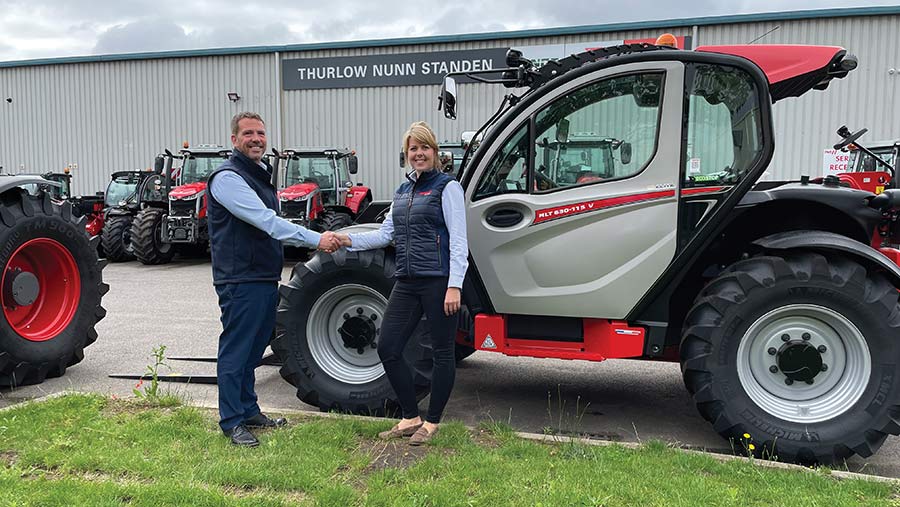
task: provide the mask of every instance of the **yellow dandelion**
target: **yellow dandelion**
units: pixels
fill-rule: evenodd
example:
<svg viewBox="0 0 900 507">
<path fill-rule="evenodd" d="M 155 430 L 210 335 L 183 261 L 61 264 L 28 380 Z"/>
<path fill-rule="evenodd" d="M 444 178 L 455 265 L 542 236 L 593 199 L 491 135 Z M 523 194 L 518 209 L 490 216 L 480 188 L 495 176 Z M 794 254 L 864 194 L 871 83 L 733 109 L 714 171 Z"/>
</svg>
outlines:
<svg viewBox="0 0 900 507">
<path fill-rule="evenodd" d="M 754 444 L 749 444 L 748 448 L 752 451 L 756 448 Z"/>
<path fill-rule="evenodd" d="M 748 433 L 744 433 L 743 436 L 746 440 L 747 439 L 751 438 L 751 435 Z"/>
</svg>

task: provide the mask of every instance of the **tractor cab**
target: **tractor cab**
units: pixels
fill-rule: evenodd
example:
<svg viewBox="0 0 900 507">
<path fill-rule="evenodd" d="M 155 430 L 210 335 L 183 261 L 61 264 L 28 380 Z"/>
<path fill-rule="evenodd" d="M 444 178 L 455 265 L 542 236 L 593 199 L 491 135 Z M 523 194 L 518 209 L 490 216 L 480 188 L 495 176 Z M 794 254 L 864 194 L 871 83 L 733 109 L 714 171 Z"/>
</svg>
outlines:
<svg viewBox="0 0 900 507">
<path fill-rule="evenodd" d="M 557 130 L 555 139 L 542 138 L 536 142 L 543 144 L 542 156 L 537 169 L 537 186 L 545 191 L 553 186 L 579 184 L 613 178 L 626 174 L 631 160 L 631 144 L 626 141 L 612 137 L 600 136 L 593 133 L 582 133 L 571 135 L 566 134 L 567 126 Z"/>
<path fill-rule="evenodd" d="M 105 193 L 105 206 L 108 208 L 137 204 L 138 198 L 138 189 L 141 182 L 152 174 L 148 171 L 119 171 L 112 174 Z"/>
<path fill-rule="evenodd" d="M 52 199 L 59 202 L 67 200 L 71 197 L 71 188 L 72 176 L 67 166 L 62 173 L 56 173 L 50 172 L 38 174 L 27 174 L 23 173 L 19 175 L 32 176 L 38 176 L 45 180 L 56 184 L 43 184 L 33 183 L 25 184 L 20 187 L 32 195 L 41 195 L 43 192 L 49 194 Z"/>
<path fill-rule="evenodd" d="M 358 173 L 358 161 L 355 151 L 345 148 L 319 147 L 309 147 L 275 151 L 269 158 L 275 168 L 275 178 L 279 188 L 278 194 L 281 208 L 280 215 L 291 222 L 320 231 L 333 230 L 350 224 L 353 220 L 371 201 L 371 191 L 361 184 L 354 185 L 351 176 Z"/>
</svg>

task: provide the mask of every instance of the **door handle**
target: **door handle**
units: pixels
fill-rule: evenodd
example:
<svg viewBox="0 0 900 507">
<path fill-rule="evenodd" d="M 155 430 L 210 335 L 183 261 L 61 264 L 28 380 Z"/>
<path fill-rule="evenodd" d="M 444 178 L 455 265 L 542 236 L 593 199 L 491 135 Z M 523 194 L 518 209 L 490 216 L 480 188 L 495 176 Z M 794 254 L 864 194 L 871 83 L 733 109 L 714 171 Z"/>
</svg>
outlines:
<svg viewBox="0 0 900 507">
<path fill-rule="evenodd" d="M 523 213 L 514 209 L 499 209 L 492 212 L 486 219 L 487 223 L 493 226 L 503 228 L 513 227 L 521 222 L 524 217 Z"/>
</svg>

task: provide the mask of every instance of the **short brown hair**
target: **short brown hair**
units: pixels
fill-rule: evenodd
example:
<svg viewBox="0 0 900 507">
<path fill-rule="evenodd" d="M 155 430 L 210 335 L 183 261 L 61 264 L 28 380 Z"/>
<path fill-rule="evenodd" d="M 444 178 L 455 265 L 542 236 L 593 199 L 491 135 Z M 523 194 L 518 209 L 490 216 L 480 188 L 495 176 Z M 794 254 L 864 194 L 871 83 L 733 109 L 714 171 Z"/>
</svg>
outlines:
<svg viewBox="0 0 900 507">
<path fill-rule="evenodd" d="M 402 142 L 402 149 L 405 158 L 408 153 L 408 146 L 411 139 L 421 144 L 431 147 L 434 151 L 434 158 L 435 168 L 440 168 L 441 163 L 438 159 L 438 147 L 435 134 L 428 124 L 423 121 L 418 121 L 412 123 L 404 135 Z"/>
<path fill-rule="evenodd" d="M 258 113 L 250 112 L 241 112 L 233 116 L 231 120 L 231 127 L 232 135 L 238 136 L 239 130 L 239 122 L 244 119 L 251 119 L 260 121 L 264 126 L 265 124 L 262 118 Z"/>
</svg>

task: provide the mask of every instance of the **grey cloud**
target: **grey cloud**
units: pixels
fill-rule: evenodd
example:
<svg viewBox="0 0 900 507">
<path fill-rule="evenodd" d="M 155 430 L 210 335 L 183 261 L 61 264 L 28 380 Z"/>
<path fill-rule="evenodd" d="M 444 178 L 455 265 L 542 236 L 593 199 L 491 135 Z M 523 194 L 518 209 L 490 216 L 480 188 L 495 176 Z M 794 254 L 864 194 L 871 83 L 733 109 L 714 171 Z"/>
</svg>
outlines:
<svg viewBox="0 0 900 507">
<path fill-rule="evenodd" d="M 171 21 L 160 19 L 142 20 L 122 25 L 117 25 L 100 34 L 94 49 L 94 54 L 126 53 L 148 51 L 160 51 L 182 49 L 194 47 L 194 43 L 191 37 L 186 34 L 183 28 Z"/>
</svg>

